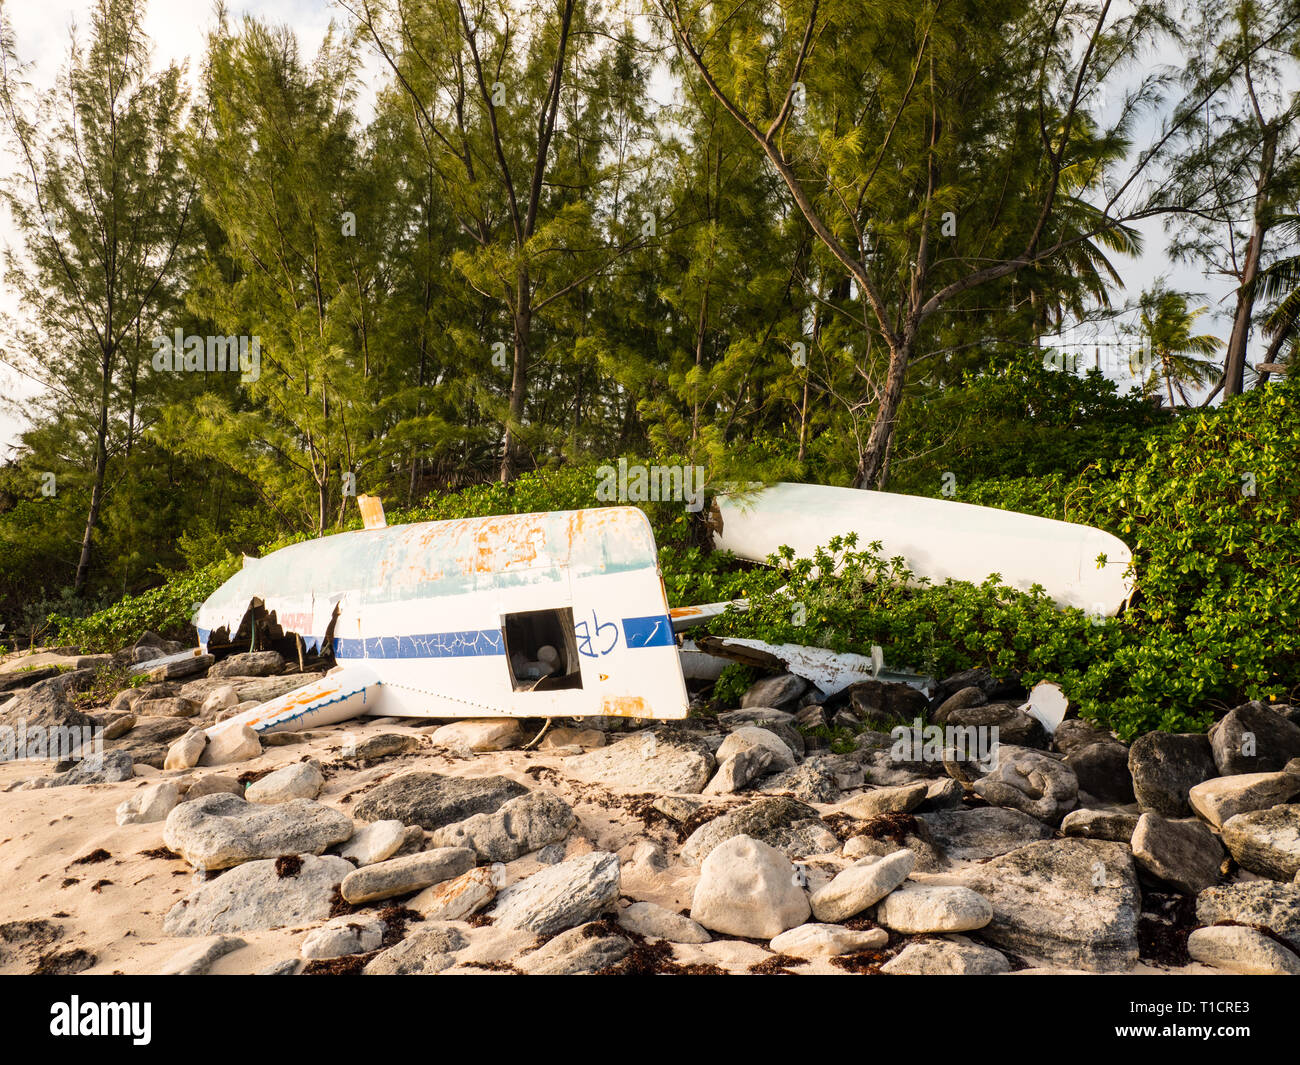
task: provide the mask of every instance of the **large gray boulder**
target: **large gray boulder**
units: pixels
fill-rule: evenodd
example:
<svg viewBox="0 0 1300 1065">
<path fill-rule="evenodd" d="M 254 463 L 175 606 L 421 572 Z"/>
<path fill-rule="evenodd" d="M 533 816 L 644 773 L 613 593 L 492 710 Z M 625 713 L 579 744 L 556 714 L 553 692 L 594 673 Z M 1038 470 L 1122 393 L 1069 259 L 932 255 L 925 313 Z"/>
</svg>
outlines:
<svg viewBox="0 0 1300 1065">
<path fill-rule="evenodd" d="M 1052 747 L 1064 756 L 1100 742 L 1117 742 L 1110 732 L 1081 718 L 1067 718 L 1058 725 L 1052 736 Z"/>
<path fill-rule="evenodd" d="M 936 724 L 946 724 L 950 714 L 957 710 L 982 706 L 989 702 L 988 696 L 978 686 L 968 685 L 941 699 L 930 715 L 930 722 Z"/>
<path fill-rule="evenodd" d="M 1129 844 L 1140 820 L 1137 815 L 1118 811 L 1087 809 L 1074 810 L 1064 818 L 1060 827 L 1064 836 L 1101 840 Z"/>
<path fill-rule="evenodd" d="M 841 792 L 833 767 L 823 757 L 811 757 L 794 768 L 762 778 L 754 787 L 768 793 L 786 793 L 797 800 L 808 803 L 833 803 L 839 800 Z"/>
<path fill-rule="evenodd" d="M 495 812 L 508 800 L 528 793 L 528 788 L 502 775 L 472 778 L 453 777 L 430 772 L 411 772 L 385 780 L 356 803 L 356 816 L 365 821 L 397 820 L 432 831 L 462 821 L 475 814 Z"/>
<path fill-rule="evenodd" d="M 1219 882 L 1221 865 L 1224 855 L 1223 848 L 1212 832 L 1200 822 L 1192 820 L 1170 821 L 1149 810 L 1142 815 L 1131 837 L 1132 855 L 1140 868 L 1185 894 L 1194 894 Z"/>
<path fill-rule="evenodd" d="M 949 712 L 944 723 L 948 727 L 995 729 L 999 744 L 1030 748 L 1046 748 L 1048 741 L 1047 734 L 1039 720 L 1011 703 L 989 703 L 984 705 L 960 707 Z"/>
<path fill-rule="evenodd" d="M 56 775 L 50 779 L 48 787 L 91 784 L 123 782 L 132 779 L 134 772 L 133 759 L 123 751 L 110 751 L 105 753 L 91 755 L 79 761 L 68 771 Z"/>
<path fill-rule="evenodd" d="M 318 854 L 350 838 L 354 829 L 351 817 L 313 800 L 299 799 L 268 806 L 248 802 L 234 795 L 217 793 L 178 805 L 168 816 L 162 833 L 165 844 L 198 869 L 219 870 L 256 860 L 301 853 Z"/>
<path fill-rule="evenodd" d="M 918 815 L 918 819 L 928 828 L 932 841 L 952 860 L 982 860 L 1011 852 L 1029 843 L 1050 838 L 1053 834 L 1051 827 L 1027 814 L 1014 810 L 997 807 L 944 810 Z"/>
<path fill-rule="evenodd" d="M 633 902 L 619 913 L 618 921 L 621 926 L 635 933 L 645 936 L 664 939 L 674 943 L 693 944 L 709 943 L 712 938 L 702 926 L 681 914 L 652 902 Z"/>
<path fill-rule="evenodd" d="M 1188 953 L 1193 960 L 1227 971 L 1250 975 L 1300 975 L 1300 957 L 1268 936 L 1254 929 L 1241 926 L 1211 926 L 1192 930 L 1187 942 Z"/>
<path fill-rule="evenodd" d="M 338 852 L 342 857 L 353 860 L 358 867 L 380 862 L 390 857 L 400 849 L 406 840 L 406 826 L 396 820 L 386 820 L 362 825 Z"/>
<path fill-rule="evenodd" d="M 455 964 L 457 952 L 468 946 L 468 941 L 458 928 L 450 924 L 430 925 L 426 923 L 400 942 L 377 955 L 367 963 L 363 971 L 365 975 L 429 975 L 439 973 Z"/>
<path fill-rule="evenodd" d="M 888 932 L 878 928 L 852 929 L 838 924 L 808 923 L 796 927 L 780 934 L 770 941 L 769 948 L 772 952 L 802 958 L 832 957 L 881 949 L 888 942 Z"/>
<path fill-rule="evenodd" d="M 907 684 L 875 680 L 866 680 L 850 685 L 844 692 L 853 713 L 870 725 L 881 724 L 887 727 L 900 722 L 910 722 L 927 714 L 930 702 L 923 693 Z"/>
<path fill-rule="evenodd" d="M 431 886 L 423 890 L 405 905 L 429 919 L 449 921 L 464 920 L 484 907 L 495 897 L 498 888 L 497 879 L 504 880 L 505 872 L 502 866 L 481 866 L 452 879 Z"/>
<path fill-rule="evenodd" d="M 767 753 L 769 759 L 767 771 L 773 773 L 792 769 L 796 763 L 795 751 L 771 729 L 752 725 L 737 728 L 726 736 L 715 755 L 716 760 L 720 763 L 740 753 L 757 749 Z"/>
<path fill-rule="evenodd" d="M 285 660 L 277 651 L 269 650 L 265 651 L 234 654 L 213 665 L 208 672 L 208 678 L 269 676 L 277 674 L 284 668 Z"/>
<path fill-rule="evenodd" d="M 148 680 L 157 683 L 193 676 L 207 671 L 215 662 L 215 657 L 209 653 L 202 655 L 192 655 L 185 658 L 159 665 L 147 672 Z"/>
<path fill-rule="evenodd" d="M 208 741 L 199 757 L 199 764 L 206 766 L 228 765 L 258 757 L 262 752 L 261 735 L 248 725 L 233 723 L 217 732 L 208 734 Z"/>
<path fill-rule="evenodd" d="M 745 835 L 775 847 L 793 859 L 816 853 L 826 853 L 838 849 L 838 839 L 822 823 L 815 809 L 795 800 L 783 797 L 766 797 L 727 812 L 703 824 L 690 835 L 682 846 L 681 859 L 689 865 L 700 865 L 714 848 L 732 837 Z"/>
<path fill-rule="evenodd" d="M 835 813 L 843 813 L 860 820 L 870 820 L 884 815 L 906 813 L 913 811 L 925 801 L 932 785 L 924 781 L 918 781 L 909 784 L 872 788 L 852 796 L 840 804 Z"/>
<path fill-rule="evenodd" d="M 201 885 L 169 911 L 164 921 L 164 934 L 176 936 L 199 936 L 319 923 L 329 917 L 336 890 L 353 867 L 343 859 L 330 855 L 301 854 L 292 860 L 264 860 L 248 862 Z"/>
<path fill-rule="evenodd" d="M 17 669 L 6 672 L 0 672 L 0 693 L 15 693 L 21 690 L 60 676 L 62 671 L 58 665 L 47 665 Z"/>
<path fill-rule="evenodd" d="M 300 951 L 302 957 L 307 960 L 326 959 L 373 951 L 380 948 L 387 926 L 383 919 L 374 914 L 345 914 L 333 919 L 313 931 L 304 939 Z"/>
<path fill-rule="evenodd" d="M 1125 845 L 1084 839 L 1061 839 L 1036 842 L 966 871 L 961 881 L 987 899 L 993 907 L 993 920 L 979 932 L 981 938 L 994 946 L 1059 966 L 1097 971 L 1123 971 L 1131 968 L 1139 958 L 1137 934 L 1141 897 L 1131 855 Z"/>
<path fill-rule="evenodd" d="M 727 795 L 736 793 L 767 772 L 772 760 L 771 754 L 765 749 L 760 747 L 750 747 L 735 752 L 725 759 L 719 760 L 717 771 L 701 792 L 705 795 Z"/>
<path fill-rule="evenodd" d="M 1113 739 L 1102 739 L 1097 742 L 1073 747 L 1064 756 L 1064 762 L 1077 776 L 1079 790 L 1103 801 L 1125 804 L 1135 802 L 1132 777 L 1129 768 L 1129 749 Z"/>
<path fill-rule="evenodd" d="M 994 805 L 1017 810 L 1049 824 L 1059 824 L 1064 815 L 1078 804 L 1078 781 L 1071 769 L 1058 759 L 1044 752 L 1003 743 L 998 747 L 998 767 L 975 782 L 971 789 L 978 795 Z"/>
<path fill-rule="evenodd" d="M 980 895 L 968 888 L 954 885 L 905 885 L 886 896 L 876 908 L 876 921 L 885 927 L 905 935 L 962 932 L 982 928 L 992 920 L 993 912 L 990 903 Z"/>
<path fill-rule="evenodd" d="M 21 720 L 30 730 L 35 724 L 48 728 L 57 725 L 82 726 L 94 724 L 90 718 L 77 709 L 72 700 L 78 678 L 69 672 L 40 681 L 21 691 L 8 702 L 0 713 L 0 724 L 15 728 Z"/>
<path fill-rule="evenodd" d="M 1283 772 L 1249 773 L 1211 779 L 1194 786 L 1189 793 L 1189 802 L 1196 813 L 1215 827 L 1221 827 L 1229 819 L 1239 814 L 1265 809 L 1288 801 L 1300 792 L 1300 775 Z"/>
<path fill-rule="evenodd" d="M 136 764 L 148 765 L 160 769 L 165 768 L 168 752 L 176 741 L 195 728 L 195 721 L 183 718 L 150 718 L 138 720 L 135 726 L 123 736 L 112 743 L 112 749 L 128 754 Z M 194 756 L 194 765 L 202 751 L 200 746 L 199 753 Z"/>
<path fill-rule="evenodd" d="M 1222 825 L 1222 839 L 1238 864 L 1256 874 L 1277 880 L 1290 881 L 1300 873 L 1300 805 L 1289 804 L 1235 815 Z"/>
<path fill-rule="evenodd" d="M 692 920 L 708 929 L 732 936 L 769 939 L 806 922 L 811 912 L 808 896 L 800 885 L 793 866 L 784 854 L 762 842 L 743 835 L 730 838 L 705 857 L 695 889 L 690 916 Z"/>
<path fill-rule="evenodd" d="M 1210 730 L 1210 738 L 1214 760 L 1220 774 L 1224 776 L 1241 773 L 1275 772 L 1281 770 L 1291 758 L 1300 757 L 1300 728 L 1286 717 L 1261 702 L 1255 701 L 1234 708 Z"/>
<path fill-rule="evenodd" d="M 801 696 L 810 688 L 806 680 L 789 673 L 784 673 L 762 678 L 749 687 L 741 699 L 741 708 L 766 707 L 789 711 L 795 709 Z"/>
<path fill-rule="evenodd" d="M 688 794 L 700 794 L 713 774 L 716 764 L 714 755 L 704 743 L 690 736 L 665 729 L 634 734 L 616 743 L 567 760 L 564 769 L 578 779 L 623 792 L 662 792 Z"/>
<path fill-rule="evenodd" d="M 1150 810 L 1170 818 L 1188 817 L 1193 814 L 1187 796 L 1192 787 L 1218 774 L 1208 737 L 1203 734 L 1175 734 L 1163 732 L 1152 732 L 1139 737 L 1129 750 L 1129 767 L 1138 804 L 1144 810 Z"/>
<path fill-rule="evenodd" d="M 594 919 L 613 906 L 619 895 L 620 867 L 617 855 L 606 852 L 593 852 L 567 861 L 536 873 L 498 893 L 490 914 L 495 925 L 506 928 L 528 930 L 540 935 L 551 935 Z"/>
<path fill-rule="evenodd" d="M 881 973 L 892 975 L 996 975 L 1008 972 L 1011 967 L 1006 957 L 994 949 L 963 940 L 937 939 L 911 943 L 880 969 Z"/>
<path fill-rule="evenodd" d="M 577 821 L 572 808 L 558 797 L 542 792 L 536 792 L 509 800 L 493 813 L 475 815 L 465 820 L 434 831 L 431 836 L 431 844 L 436 847 L 461 847 L 471 849 L 482 862 L 506 862 L 564 839 Z"/>
<path fill-rule="evenodd" d="M 1202 924 L 1211 925 L 1221 922 L 1233 922 L 1243 925 L 1266 927 L 1283 939 L 1293 950 L 1300 950 L 1300 884 L 1285 884 L 1268 881 L 1253 881 L 1236 883 L 1208 888 L 1197 896 L 1197 918 Z"/>
<path fill-rule="evenodd" d="M 626 937 L 605 931 L 601 925 L 585 924 L 568 930 L 556 936 L 537 950 L 524 956 L 518 963 L 520 969 L 531 975 L 574 975 L 598 973 L 622 960 L 631 951 L 631 944 Z"/>
<path fill-rule="evenodd" d="M 881 858 L 868 857 L 842 870 L 812 895 L 810 900 L 812 911 L 818 922 L 833 924 L 852 918 L 878 902 L 901 885 L 908 878 L 917 861 L 910 851 L 900 850 Z"/>
<path fill-rule="evenodd" d="M 324 777 L 318 765 L 313 761 L 290 764 L 272 772 L 249 785 L 244 793 L 247 801 L 265 804 L 274 804 L 301 798 L 315 799 L 323 789 Z"/>
<path fill-rule="evenodd" d="M 341 883 L 341 894 L 346 901 L 355 905 L 410 894 L 465 874 L 474 867 L 474 852 L 462 847 L 440 847 L 432 850 L 418 852 L 367 865 L 350 872 Z"/>
</svg>

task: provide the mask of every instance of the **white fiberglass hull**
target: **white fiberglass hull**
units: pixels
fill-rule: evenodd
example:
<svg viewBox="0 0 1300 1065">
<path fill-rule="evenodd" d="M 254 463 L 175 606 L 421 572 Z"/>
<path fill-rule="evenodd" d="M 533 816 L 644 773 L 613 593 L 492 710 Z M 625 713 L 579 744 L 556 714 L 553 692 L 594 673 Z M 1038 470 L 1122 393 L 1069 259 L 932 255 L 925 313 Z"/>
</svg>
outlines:
<svg viewBox="0 0 1300 1065">
<path fill-rule="evenodd" d="M 794 483 L 779 483 L 752 491 L 718 496 L 716 507 L 721 528 L 715 532 L 715 546 L 748 560 L 764 561 L 782 545 L 791 546 L 798 557 L 809 557 L 834 536 L 857 532 L 857 551 L 879 540 L 884 558 L 901 556 L 915 575 L 937 583 L 950 579 L 980 583 L 993 573 L 1001 574 L 1002 583 L 1026 591 L 1038 583 L 1059 606 L 1075 607 L 1099 616 L 1114 616 L 1133 592 L 1130 549 L 1114 535 L 1087 526 L 952 501 L 854 489 Z"/>
</svg>

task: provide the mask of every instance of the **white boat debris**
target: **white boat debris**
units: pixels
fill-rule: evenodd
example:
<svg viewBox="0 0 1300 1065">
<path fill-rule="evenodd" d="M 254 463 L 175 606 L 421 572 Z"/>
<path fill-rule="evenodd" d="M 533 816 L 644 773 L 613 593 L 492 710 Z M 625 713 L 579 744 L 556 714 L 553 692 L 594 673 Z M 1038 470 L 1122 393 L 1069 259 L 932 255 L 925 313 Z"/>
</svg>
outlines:
<svg viewBox="0 0 1300 1065">
<path fill-rule="evenodd" d="M 1113 534 L 1087 526 L 954 501 L 845 488 L 784 482 L 718 496 L 713 510 L 715 547 L 750 561 L 763 562 L 783 544 L 793 548 L 796 557 L 809 558 L 833 537 L 856 533 L 859 552 L 879 541 L 884 558 L 902 557 L 915 576 L 938 584 L 949 579 L 980 583 L 995 572 L 1010 586 L 1026 592 L 1038 584 L 1060 607 L 1076 607 L 1097 616 L 1115 616 L 1132 594 L 1131 549 Z"/>
<path fill-rule="evenodd" d="M 224 721 L 208 734 L 245 724 L 260 732 L 307 728 L 340 721 L 357 714 L 426 717 L 577 717 L 597 715 L 668 719 L 686 717 L 688 703 L 650 525 L 644 513 L 630 506 L 577 511 L 500 516 L 387 527 L 372 519 L 370 528 L 292 545 L 246 565 L 201 605 L 195 620 L 203 650 L 218 637 L 230 639 L 252 613 L 284 634 L 298 633 L 309 650 L 331 649 L 339 668 L 320 681 Z"/>
<path fill-rule="evenodd" d="M 1064 720 L 1069 706 L 1069 701 L 1060 687 L 1053 683 L 1044 681 L 1037 684 L 1029 693 L 1028 701 L 1018 708 L 1039 720 L 1048 734 L 1052 735 Z"/>
<path fill-rule="evenodd" d="M 701 650 L 743 664 L 779 672 L 787 672 L 807 680 L 826 697 L 834 696 L 854 684 L 866 680 L 876 680 L 907 684 L 927 693 L 935 684 L 932 678 L 913 673 L 885 670 L 882 648 L 873 644 L 871 656 L 787 643 L 773 644 L 754 639 L 711 637 L 703 637 L 697 642 Z"/>
<path fill-rule="evenodd" d="M 646 719 L 683 719 L 688 711 L 687 679 L 716 679 L 723 659 L 794 673 L 829 697 L 864 679 L 899 681 L 927 692 L 934 682 L 926 676 L 886 670 L 879 646 L 869 656 L 753 640 L 707 637 L 688 647 L 679 634 L 747 601 L 668 608 L 649 519 L 634 506 L 501 516 L 388 527 L 378 499 L 360 498 L 365 529 L 291 545 L 260 559 L 246 558 L 244 567 L 201 605 L 195 617 L 199 648 L 140 665 L 149 670 L 202 653 L 239 632 L 246 622 L 280 636 L 294 635 L 297 649 L 331 654 L 338 665 L 327 677 L 215 725 L 209 735 L 244 725 L 263 733 L 320 726 L 361 714 L 438 718 L 619 716 Z M 1113 615 L 1132 593 L 1129 548 L 1112 535 L 1088 527 L 953 502 L 813 485 L 783 484 L 718 497 L 713 514 L 715 546 L 748 561 L 764 562 L 784 544 L 806 558 L 835 535 L 857 533 L 859 550 L 879 540 L 887 556 L 901 555 L 918 578 L 982 581 L 993 571 L 1014 588 L 1040 585 L 1059 603 Z M 1059 709 L 1049 693 L 1033 703 L 1045 725 L 1053 730 Z"/>
</svg>

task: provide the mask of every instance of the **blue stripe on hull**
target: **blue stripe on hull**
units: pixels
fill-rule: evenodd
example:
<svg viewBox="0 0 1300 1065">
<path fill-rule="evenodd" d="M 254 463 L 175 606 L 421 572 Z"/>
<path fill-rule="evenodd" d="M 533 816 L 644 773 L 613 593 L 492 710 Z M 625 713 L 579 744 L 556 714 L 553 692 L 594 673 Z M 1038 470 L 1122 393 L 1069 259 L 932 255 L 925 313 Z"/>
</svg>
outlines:
<svg viewBox="0 0 1300 1065">
<path fill-rule="evenodd" d="M 622 622 L 627 646 L 632 649 L 659 646 L 673 646 L 675 642 L 672 632 L 671 619 L 667 616 L 648 616 L 635 618 L 624 618 Z"/>
<path fill-rule="evenodd" d="M 334 640 L 335 658 L 342 659 L 450 658 L 504 655 L 505 651 L 502 632 L 498 629 L 482 629 L 416 635 L 361 638 L 338 638 Z"/>
<path fill-rule="evenodd" d="M 361 638 L 335 638 L 334 643 L 335 658 L 342 660 L 424 658 L 454 658 L 505 655 L 505 650 L 502 632 L 497 628 L 413 635 Z M 652 616 L 622 619 L 622 627 L 627 648 L 632 649 L 675 645 L 670 619 L 666 616 Z"/>
</svg>

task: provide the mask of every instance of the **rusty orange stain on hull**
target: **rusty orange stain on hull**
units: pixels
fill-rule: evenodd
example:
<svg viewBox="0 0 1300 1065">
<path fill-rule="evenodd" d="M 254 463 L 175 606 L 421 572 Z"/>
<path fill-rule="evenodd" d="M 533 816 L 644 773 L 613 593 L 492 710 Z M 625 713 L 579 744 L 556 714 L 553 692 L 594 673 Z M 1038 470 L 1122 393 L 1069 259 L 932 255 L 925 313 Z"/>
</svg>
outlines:
<svg viewBox="0 0 1300 1065">
<path fill-rule="evenodd" d="M 651 717 L 650 709 L 645 699 L 639 696 L 613 695 L 603 696 L 601 707 L 604 714 L 610 716 L 639 718 L 644 717 Z"/>
</svg>

